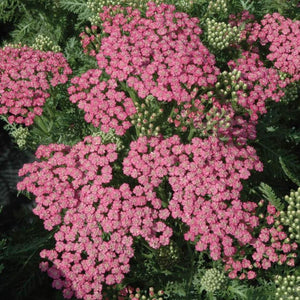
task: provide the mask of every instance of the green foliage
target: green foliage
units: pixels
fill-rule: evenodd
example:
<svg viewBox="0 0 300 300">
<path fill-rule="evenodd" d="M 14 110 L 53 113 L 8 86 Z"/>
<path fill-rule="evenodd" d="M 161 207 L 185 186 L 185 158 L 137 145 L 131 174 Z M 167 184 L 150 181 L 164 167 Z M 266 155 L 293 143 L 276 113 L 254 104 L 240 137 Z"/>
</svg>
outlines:
<svg viewBox="0 0 300 300">
<path fill-rule="evenodd" d="M 70 37 L 72 38 L 67 39 L 63 52 L 69 64 L 73 71 L 73 76 L 79 75 L 83 73 L 89 69 L 96 68 L 97 66 L 96 60 L 92 57 L 85 54 L 84 54 L 79 38 L 75 37 Z"/>
<path fill-rule="evenodd" d="M 277 210 L 281 210 L 280 211 L 284 209 L 284 206 L 280 198 L 277 197 L 272 187 L 265 183 L 261 182 L 259 188 L 259 189 L 262 194 L 263 198 L 270 202 L 271 204 L 275 206 Z"/>
<path fill-rule="evenodd" d="M 239 11 L 243 10 L 247 10 L 258 18 L 261 18 L 268 13 L 273 14 L 271 13 L 277 12 L 283 15 L 285 15 L 292 19 L 299 19 L 300 7 L 299 9 L 298 2 L 300 1 L 294 0 L 266 0 L 262 1 L 250 0 L 229 0 L 229 11 L 233 11 L 237 10 Z"/>
<path fill-rule="evenodd" d="M 60 0 L 59 4 L 62 9 L 66 11 L 70 12 L 75 15 L 76 15 L 77 20 L 76 21 L 75 28 L 78 29 L 83 27 L 83 26 L 88 24 L 89 19 L 93 16 L 93 12 L 91 11 L 87 5 L 87 0 Z"/>
<path fill-rule="evenodd" d="M 20 152 L 13 144 L 9 142 L 8 137 L 0 133 L 0 150 L 1 148 L 0 157 L 0 191 L 1 189 L 0 198 L 0 205 L 6 206 L 10 199 L 16 192 L 16 185 L 19 180 L 18 175 L 19 170 L 22 166 L 24 162 L 29 160 L 32 156 L 32 154 L 28 152 Z"/>
<path fill-rule="evenodd" d="M 282 169 L 287 177 L 294 183 L 298 186 L 300 186 L 300 177 L 295 174 L 287 167 L 287 163 L 288 163 L 293 166 L 298 165 L 293 163 L 292 159 L 290 160 L 289 161 L 287 156 L 284 158 L 280 156 L 279 159 L 280 164 L 282 168 Z M 297 160 L 296 163 L 298 162 Z"/>
<path fill-rule="evenodd" d="M 172 299 L 176 300 L 185 298 L 182 298 L 187 296 L 185 288 L 186 288 L 186 281 L 184 280 L 182 281 L 174 281 L 176 282 L 171 281 L 170 280 L 164 288 L 166 299 Z"/>
<path fill-rule="evenodd" d="M 257 174 L 255 179 L 258 186 L 261 180 L 274 188 L 277 195 L 281 198 L 288 193 L 291 188 L 295 188 L 300 177 L 300 145 L 298 136 L 299 131 L 300 108 L 298 103 L 299 95 L 299 89 L 294 84 L 285 88 L 286 96 L 278 103 L 268 103 L 268 113 L 261 118 L 257 127 L 257 138 L 254 145 L 257 150 L 261 160 L 264 166 L 264 170 L 262 174 Z"/>
<path fill-rule="evenodd" d="M 0 21 L 4 22 L 4 23 L 13 21 L 17 18 L 18 14 L 19 13 L 25 9 L 24 4 L 19 0 L 2 0 L 0 3 Z"/>
<path fill-rule="evenodd" d="M 55 45 L 64 44 L 64 42 L 69 30 L 69 26 L 72 26 L 72 18 L 69 18 L 65 11 L 60 8 L 57 0 L 37 0 L 39 1 L 29 0 L 23 1 L 17 0 L 12 1 L 6 1 L 11 4 L 5 8 L 7 9 L 2 11 L 0 5 L 0 20 L 2 19 L 4 23 L 13 20 L 14 24 L 13 30 L 10 33 L 10 39 L 3 44 L 12 43 L 20 43 L 28 45 L 34 44 L 35 40 L 38 35 L 44 35 L 51 39 Z M 1 3 L 2 7 L 5 4 Z"/>
<path fill-rule="evenodd" d="M 275 295 L 275 285 L 273 281 L 268 281 L 264 279 L 258 278 L 257 283 L 255 286 L 248 286 L 246 293 L 246 299 L 257 300 L 273 300 Z"/>
<path fill-rule="evenodd" d="M 0 254 L 4 251 L 6 243 L 6 239 L 1 239 L 0 242 Z M 1 274 L 4 268 L 4 264 L 1 263 L 1 259 L 0 262 L 0 274 Z M 0 215 L 2 212 L 3 206 L 0 206 Z"/>
<path fill-rule="evenodd" d="M 237 299 L 248 299 L 247 296 L 247 294 L 248 286 L 241 281 L 237 280 L 231 280 L 231 281 L 227 289 L 227 290 L 224 291 L 224 298 L 229 300 L 232 299 L 232 300 Z"/>
<path fill-rule="evenodd" d="M 53 114 L 48 113 L 44 113 L 43 116 L 35 118 L 35 126 L 29 133 L 27 146 L 31 149 L 36 149 L 40 144 L 47 145 L 53 143 L 65 144 L 72 145 L 79 141 L 89 132 L 88 127 L 84 121 L 82 112 L 76 107 L 70 107 L 70 108 L 63 110 L 52 111 Z"/>
<path fill-rule="evenodd" d="M 11 204 L 5 207 L 5 214 L 2 214 L 0 225 L 1 229 L 6 229 L 2 235 L 6 242 L 5 247 L 0 247 L 0 261 L 5 267 L 4 271 L 1 275 L 0 288 L 0 299 L 25 299 L 38 289 L 45 281 L 46 276 L 41 274 L 38 266 L 40 261 L 39 252 L 43 249 L 52 245 L 52 234 L 45 231 L 39 219 L 31 213 L 31 209 L 25 206 L 13 206 Z M 14 218 L 14 223 L 11 222 Z"/>
</svg>

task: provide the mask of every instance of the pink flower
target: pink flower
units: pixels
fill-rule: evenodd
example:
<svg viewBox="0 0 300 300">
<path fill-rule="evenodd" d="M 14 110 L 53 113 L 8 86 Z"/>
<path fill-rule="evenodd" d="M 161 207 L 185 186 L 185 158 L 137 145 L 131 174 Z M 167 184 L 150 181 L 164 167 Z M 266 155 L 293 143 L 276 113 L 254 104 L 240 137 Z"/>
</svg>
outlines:
<svg viewBox="0 0 300 300">
<path fill-rule="evenodd" d="M 256 278 L 256 273 L 253 271 L 248 271 L 247 276 L 248 279 L 250 280 Z"/>
</svg>

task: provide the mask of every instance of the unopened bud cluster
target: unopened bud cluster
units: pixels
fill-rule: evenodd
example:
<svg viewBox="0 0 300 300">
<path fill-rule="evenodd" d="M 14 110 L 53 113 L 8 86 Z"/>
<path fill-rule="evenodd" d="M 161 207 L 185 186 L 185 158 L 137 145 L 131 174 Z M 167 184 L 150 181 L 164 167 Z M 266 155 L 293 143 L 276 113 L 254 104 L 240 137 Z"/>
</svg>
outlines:
<svg viewBox="0 0 300 300">
<path fill-rule="evenodd" d="M 217 0 L 215 1 L 213 0 L 209 2 L 207 10 L 209 15 L 220 14 L 220 13 L 227 14 L 228 11 L 227 6 L 226 0 Z"/>
<path fill-rule="evenodd" d="M 201 284 L 202 288 L 208 292 L 212 293 L 222 289 L 225 284 L 226 280 L 226 276 L 222 272 L 215 268 L 213 268 L 207 270 L 201 279 Z"/>
<path fill-rule="evenodd" d="M 118 296 L 113 295 L 113 299 L 134 300 L 139 300 L 137 299 L 144 300 L 163 300 L 164 291 L 162 290 L 158 290 L 157 293 L 153 287 L 151 287 L 147 290 L 141 290 L 140 288 L 136 287 L 137 288 L 131 287 L 130 286 L 125 288 L 120 291 Z"/>
<path fill-rule="evenodd" d="M 135 126 L 139 136 L 156 136 L 159 134 L 160 130 L 160 126 L 156 125 L 157 123 L 157 119 L 162 115 L 163 111 L 157 104 L 157 102 L 153 96 L 151 95 L 150 95 L 145 98 L 145 101 L 141 104 L 137 103 L 136 105 L 137 113 L 134 115 L 132 117 L 131 123 Z"/>
<path fill-rule="evenodd" d="M 172 269 L 176 263 L 178 263 L 180 259 L 180 253 L 178 247 L 172 242 L 170 242 L 170 244 L 166 246 L 160 247 L 158 251 L 157 257 L 158 261 L 159 264 L 162 269 L 166 268 L 167 269 Z"/>
<path fill-rule="evenodd" d="M 29 135 L 28 129 L 29 128 L 20 126 L 20 127 L 17 128 L 11 131 L 10 134 L 15 140 L 16 143 L 20 149 L 21 149 L 25 148 L 27 140 L 28 135 Z"/>
<path fill-rule="evenodd" d="M 240 80 L 241 75 L 241 71 L 234 69 L 234 70 L 230 72 L 224 71 L 218 76 L 218 82 L 215 84 L 217 96 L 222 98 L 220 99 L 228 99 L 237 100 L 237 91 L 242 90 L 246 90 L 247 86 L 244 82 Z"/>
<path fill-rule="evenodd" d="M 198 133 L 201 137 L 214 136 L 218 136 L 220 129 L 224 130 L 228 129 L 231 125 L 231 118 L 228 112 L 225 108 L 216 106 L 215 104 L 216 100 L 212 92 L 208 92 L 203 98 L 195 100 L 194 105 L 189 104 L 185 104 L 179 109 L 177 108 L 173 110 L 173 114 L 168 118 L 168 122 L 173 123 L 180 131 L 184 132 L 192 125 L 196 129 Z"/>
<path fill-rule="evenodd" d="M 91 17 L 89 19 L 92 25 L 98 24 L 101 20 L 99 16 L 99 14 L 104 6 L 119 5 L 120 5 L 122 1 L 120 0 L 88 0 L 87 2 L 87 6 L 90 10 L 92 13 Z"/>
<path fill-rule="evenodd" d="M 215 106 L 212 106 L 203 116 L 204 118 L 198 123 L 196 122 L 198 118 L 195 118 L 195 122 L 194 124 L 196 128 L 200 131 L 203 136 L 203 137 L 210 136 L 217 136 L 219 132 L 220 129 L 224 129 L 224 130 L 228 129 L 231 125 L 231 118 L 228 114 L 227 110 L 223 108 L 219 108 Z"/>
<path fill-rule="evenodd" d="M 124 0 L 120 2 L 122 3 L 121 4 L 132 7 L 132 8 L 136 9 L 145 10 L 147 7 L 147 2 L 148 4 L 149 0 Z M 153 2 L 157 4 L 159 4 L 163 2 L 162 0 L 154 0 L 150 1 Z"/>
<path fill-rule="evenodd" d="M 288 275 L 284 277 L 280 276 L 276 276 L 275 283 L 277 287 L 275 294 L 276 300 L 300 300 L 300 276 L 292 275 Z"/>
<path fill-rule="evenodd" d="M 110 129 L 108 133 L 106 133 L 102 131 L 98 131 L 92 134 L 92 136 L 99 136 L 101 137 L 101 141 L 104 145 L 109 144 L 111 143 L 116 144 L 118 152 L 119 151 L 125 148 L 124 147 L 124 146 L 121 139 L 116 135 L 114 130 L 112 129 Z"/>
<path fill-rule="evenodd" d="M 122 5 L 136 9 L 138 9 L 145 10 L 149 1 L 150 0 L 88 0 L 87 2 L 87 6 L 90 10 L 92 12 L 92 16 L 89 19 L 92 25 L 99 24 L 101 21 L 99 14 L 104 6 L 111 6 Z M 158 4 L 162 2 L 162 0 L 153 0 L 151 1 L 157 4 Z M 187 1 L 182 0 L 178 2 L 189 2 Z"/>
<path fill-rule="evenodd" d="M 300 242 L 300 186 L 297 191 L 291 191 L 290 195 L 289 196 L 285 196 L 285 199 L 288 203 L 287 211 L 281 211 L 280 216 L 281 221 L 283 224 L 288 226 L 289 235 L 290 239 L 296 239 L 297 242 Z"/>
<path fill-rule="evenodd" d="M 53 41 L 47 36 L 42 35 L 38 35 L 35 39 L 35 40 L 31 47 L 36 50 L 45 51 L 61 52 L 61 50 L 60 46 L 56 45 L 54 45 Z"/>
<path fill-rule="evenodd" d="M 3 49 L 7 47 L 10 48 L 17 48 L 15 49 L 23 47 L 22 43 L 7 43 L 9 44 L 5 44 L 3 48 Z"/>
<path fill-rule="evenodd" d="M 232 27 L 231 25 L 224 22 L 218 22 L 214 19 L 209 19 L 209 18 L 206 20 L 207 24 L 207 36 L 208 42 L 211 47 L 215 49 L 221 50 L 228 47 L 230 45 L 236 43 L 238 43 L 240 39 L 240 30 L 238 27 L 234 26 Z"/>
</svg>

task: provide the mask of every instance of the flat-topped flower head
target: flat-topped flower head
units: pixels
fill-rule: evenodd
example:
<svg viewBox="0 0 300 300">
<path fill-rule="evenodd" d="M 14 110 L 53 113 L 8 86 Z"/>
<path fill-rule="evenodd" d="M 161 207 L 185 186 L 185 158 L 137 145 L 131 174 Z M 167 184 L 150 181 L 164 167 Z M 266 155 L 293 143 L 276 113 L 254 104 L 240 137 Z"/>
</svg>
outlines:
<svg viewBox="0 0 300 300">
<path fill-rule="evenodd" d="M 88 33 L 81 34 L 84 51 L 96 58 L 100 70 L 90 70 L 81 76 L 72 80 L 73 86 L 69 87 L 70 99 L 86 112 L 85 119 L 96 127 L 100 126 L 103 131 L 113 128 L 121 134 L 125 133 L 129 125 L 127 121 L 139 112 L 134 108 L 146 101 L 147 97 L 152 96 L 156 101 L 169 103 L 173 101 L 178 104 L 191 102 L 193 95 L 190 91 L 196 86 L 203 88 L 212 87 L 216 83 L 219 70 L 215 65 L 215 58 L 202 43 L 199 37 L 202 31 L 199 27 L 197 18 L 190 18 L 187 14 L 175 11 L 175 6 L 163 4 L 157 6 L 154 2 L 149 2 L 146 15 L 142 17 L 140 11 L 119 6 L 105 7 L 100 15 L 102 22 L 100 32 L 95 25 Z M 108 123 L 108 117 L 113 120 Z"/>
<path fill-rule="evenodd" d="M 168 245 L 173 232 L 164 222 L 169 216 L 169 212 L 161 207 L 161 201 L 150 188 L 138 185 L 131 189 L 127 183 L 123 183 L 117 188 L 109 186 L 113 173 L 112 163 L 117 159 L 117 145 L 109 143 L 104 144 L 99 136 L 87 136 L 84 140 L 72 146 L 60 144 L 41 145 L 36 152 L 36 157 L 40 160 L 29 164 L 25 164 L 19 172 L 19 176 L 26 176 L 17 186 L 19 191 L 28 191 L 36 197 L 36 205 L 33 212 L 43 220 L 45 229 L 50 230 L 55 229 L 55 249 L 41 251 L 41 257 L 49 262 L 41 264 L 41 269 L 54 279 L 53 287 L 63 290 L 66 298 L 74 294 L 77 298 L 90 299 L 102 299 L 102 284 L 113 285 L 122 281 L 126 273 L 130 271 L 129 260 L 134 254 L 132 246 L 134 237 L 143 237 L 153 249 Z M 152 206 L 147 205 L 151 201 Z"/>
<path fill-rule="evenodd" d="M 72 147 L 60 144 L 51 144 L 47 146 L 41 145 L 36 152 L 36 157 L 43 160 L 24 165 L 19 172 L 19 176 L 23 176 L 27 175 L 17 186 L 18 190 L 26 190 L 36 196 L 37 206 L 33 209 L 34 213 L 42 219 L 47 230 L 51 230 L 54 226 L 61 225 L 62 219 L 61 214 L 63 210 L 76 207 L 80 201 L 87 203 L 93 203 L 95 199 L 87 193 L 85 186 L 93 185 L 95 189 L 105 183 L 109 183 L 112 178 L 112 168 L 109 164 L 117 159 L 116 146 L 115 144 L 102 145 L 100 137 L 88 137 Z M 82 200 L 81 197 L 86 194 Z"/>
<path fill-rule="evenodd" d="M 286 82 L 283 81 L 276 70 L 272 68 L 266 68 L 257 53 L 252 53 L 248 51 L 242 51 L 242 57 L 235 62 L 233 61 L 228 61 L 228 66 L 241 72 L 240 80 L 246 85 L 246 88 L 237 90 L 236 94 L 237 96 L 237 103 L 248 111 L 251 121 L 257 121 L 259 115 L 265 114 L 267 112 L 266 107 L 266 100 L 272 100 L 278 102 L 285 93 L 281 90 L 286 86 Z"/>
<path fill-rule="evenodd" d="M 271 53 L 267 55 L 267 58 L 274 63 L 274 67 L 282 72 L 287 74 L 289 78 L 285 79 L 289 82 L 300 81 L 300 21 L 298 20 L 294 21 L 288 18 L 283 17 L 278 13 L 274 13 L 265 15 L 261 22 L 260 30 L 252 31 L 253 39 L 257 38 L 262 45 L 269 45 L 269 50 Z"/>
<path fill-rule="evenodd" d="M 35 50 L 26 46 L 15 48 L 7 46 L 0 50 L 0 114 L 7 115 L 9 123 L 25 124 L 27 127 L 33 124 L 35 116 L 40 116 L 43 112 L 43 105 L 50 96 L 49 89 L 61 83 L 66 83 L 68 79 L 68 75 L 72 72 L 66 60 L 61 53 L 49 52 L 44 52 L 39 50 Z"/>
</svg>

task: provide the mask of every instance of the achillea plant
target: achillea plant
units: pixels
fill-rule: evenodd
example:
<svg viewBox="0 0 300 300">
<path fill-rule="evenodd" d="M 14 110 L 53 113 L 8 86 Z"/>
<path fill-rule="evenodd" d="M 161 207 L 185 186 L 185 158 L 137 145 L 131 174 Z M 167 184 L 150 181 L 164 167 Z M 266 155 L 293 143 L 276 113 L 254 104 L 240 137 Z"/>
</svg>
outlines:
<svg viewBox="0 0 300 300">
<path fill-rule="evenodd" d="M 256 138 L 256 126 L 261 115 L 267 113 L 268 101 L 278 102 L 284 94 L 283 89 L 289 82 L 298 80 L 297 73 L 290 63 L 274 61 L 275 68 L 266 63 L 259 51 L 258 43 L 264 45 L 269 38 L 262 34 L 254 38 L 256 28 L 262 26 L 244 13 L 241 19 L 248 23 L 241 32 L 241 39 L 248 39 L 248 47 L 238 44 L 234 45 L 237 55 L 219 67 L 216 59 L 200 39 L 201 31 L 198 20 L 175 10 L 175 6 L 150 2 L 144 15 L 130 7 L 114 6 L 104 7 L 99 16 L 102 21 L 93 25 L 80 35 L 84 52 L 96 61 L 96 65 L 78 76 L 72 78 L 68 87 L 68 99 L 83 111 L 87 135 L 82 141 L 66 144 L 57 142 L 39 146 L 35 154 L 37 160 L 23 166 L 19 173 L 23 178 L 16 187 L 35 196 L 36 207 L 32 210 L 43 222 L 45 229 L 53 232 L 55 243 L 53 249 L 44 249 L 40 254 L 44 261 L 39 265 L 53 280 L 53 287 L 62 290 L 66 299 L 74 297 L 89 300 L 106 299 L 111 287 L 121 291 L 119 295 L 133 299 L 145 298 L 137 288 L 141 277 L 132 290 L 124 289 L 137 274 L 139 266 L 132 269 L 131 263 L 136 256 L 159 262 L 160 254 L 174 245 L 172 272 L 184 269 L 190 271 L 190 279 L 185 285 L 187 297 L 192 284 L 194 263 L 186 263 L 200 253 L 205 253 L 206 263 L 212 265 L 200 281 L 199 296 L 204 290 L 211 296 L 222 289 L 225 273 L 230 279 L 253 280 L 274 264 L 295 267 L 298 246 L 285 231 L 290 222 L 273 205 L 245 196 L 244 184 L 254 172 L 263 172 L 263 165 L 250 141 Z M 46 91 L 60 83 L 66 83 L 70 70 L 61 54 L 24 48 L 19 49 L 5 48 L 1 50 L 5 57 L 0 75 L 2 112 L 9 115 L 9 121 L 31 125 L 35 115 L 43 114 L 42 107 L 49 95 Z M 147 278 L 156 276 L 163 264 L 147 267 L 153 274 L 142 274 Z M 292 38 L 297 32 L 297 25 L 287 21 Z M 241 20 L 232 18 L 232 26 L 240 26 Z M 23 94 L 13 93 L 15 86 L 23 88 Z M 292 46 L 286 62 L 295 54 Z M 219 263 L 222 268 L 214 268 L 213 263 Z M 284 78 L 279 71 L 291 74 Z M 283 29 L 277 29 L 277 37 L 281 35 Z M 153 298 L 155 293 L 151 290 L 148 295 Z M 286 22 L 275 14 L 276 20 Z M 171 275 L 169 270 L 164 272 L 164 276 Z M 219 10 L 210 3 L 212 10 Z M 213 276 L 220 278 L 214 283 Z M 11 56 L 14 52 L 19 60 Z"/>
</svg>

